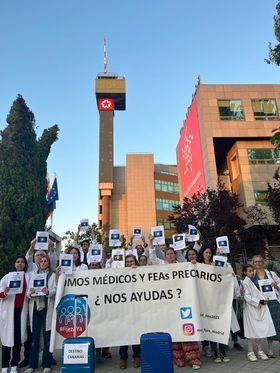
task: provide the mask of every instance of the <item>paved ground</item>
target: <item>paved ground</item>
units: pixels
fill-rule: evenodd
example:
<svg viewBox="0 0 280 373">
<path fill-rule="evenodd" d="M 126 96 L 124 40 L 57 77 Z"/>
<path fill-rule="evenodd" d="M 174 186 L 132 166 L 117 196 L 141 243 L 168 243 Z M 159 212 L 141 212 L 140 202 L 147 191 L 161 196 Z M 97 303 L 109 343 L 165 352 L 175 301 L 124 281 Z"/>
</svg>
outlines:
<svg viewBox="0 0 280 373">
<path fill-rule="evenodd" d="M 203 373 L 206 372 L 216 372 L 231 373 L 235 372 L 242 373 L 280 373 L 280 368 L 279 345 L 275 342 L 274 350 L 275 358 L 265 361 L 249 362 L 246 357 L 246 350 L 239 352 L 229 348 L 228 355 L 232 361 L 228 363 L 215 364 L 211 358 L 203 357 L 203 364 L 199 372 Z M 118 348 L 112 348 L 113 358 L 96 362 L 96 367 L 95 372 L 100 373 L 119 373 L 121 372 L 118 367 L 119 360 L 118 359 Z M 141 369 L 133 369 L 131 358 L 128 361 L 128 369 L 124 372 L 131 373 L 140 373 Z M 177 373 L 187 371 L 192 372 L 192 368 L 188 366 L 184 368 L 179 368 L 175 367 L 174 371 Z M 54 356 L 59 363 L 60 360 L 60 351 L 55 351 Z M 61 371 L 58 365 L 53 368 L 53 373 L 57 373 Z M 246 344 L 243 340 L 242 343 L 243 347 L 246 348 Z M 20 372 L 24 372 L 25 369 L 21 369 Z M 42 368 L 37 372 L 42 371 Z"/>
</svg>

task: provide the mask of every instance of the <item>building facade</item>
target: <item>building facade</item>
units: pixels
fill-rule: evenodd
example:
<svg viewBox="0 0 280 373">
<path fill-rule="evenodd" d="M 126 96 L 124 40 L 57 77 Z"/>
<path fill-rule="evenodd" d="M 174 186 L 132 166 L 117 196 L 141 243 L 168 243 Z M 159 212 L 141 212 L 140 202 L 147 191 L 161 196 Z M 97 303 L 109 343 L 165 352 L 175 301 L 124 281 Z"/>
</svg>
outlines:
<svg viewBox="0 0 280 373">
<path fill-rule="evenodd" d="M 111 197 L 111 217 L 110 226 L 113 228 L 119 228 L 121 232 L 126 238 L 130 238 L 135 227 L 141 227 L 146 239 L 151 231 L 151 226 L 162 225 L 165 227 L 165 233 L 167 242 L 171 242 L 171 238 L 174 230 L 172 224 L 167 220 L 172 211 L 172 206 L 179 203 L 179 191 L 177 169 L 177 165 L 171 165 L 155 164 L 153 154 L 127 154 L 126 159 L 126 166 L 114 166 L 113 184 L 114 186 Z"/>
<path fill-rule="evenodd" d="M 181 200 L 186 196 L 191 198 L 193 194 L 199 190 L 203 192 L 208 187 L 216 188 L 219 181 L 225 183 L 228 189 L 237 193 L 245 208 L 255 205 L 263 206 L 263 209 L 268 210 L 266 206 L 266 198 L 267 182 L 273 182 L 273 175 L 280 162 L 280 157 L 276 154 L 270 141 L 272 130 L 280 126 L 279 110 L 280 104 L 280 85 L 275 84 L 243 85 L 227 85 L 199 84 L 194 95 L 181 131 L 177 149 L 178 170 Z M 273 221 L 270 215 L 268 223 L 273 225 Z"/>
</svg>

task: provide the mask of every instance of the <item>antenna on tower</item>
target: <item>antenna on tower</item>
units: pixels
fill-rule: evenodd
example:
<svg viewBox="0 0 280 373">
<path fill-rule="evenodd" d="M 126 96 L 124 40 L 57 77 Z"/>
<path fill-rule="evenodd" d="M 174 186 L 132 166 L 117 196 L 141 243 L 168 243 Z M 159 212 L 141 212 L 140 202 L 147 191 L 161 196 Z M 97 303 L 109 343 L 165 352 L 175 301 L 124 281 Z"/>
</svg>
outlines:
<svg viewBox="0 0 280 373">
<path fill-rule="evenodd" d="M 103 57 L 104 69 L 104 75 L 107 75 L 108 69 L 107 51 L 106 48 L 106 38 L 104 37 L 103 43 L 104 59 Z"/>
</svg>

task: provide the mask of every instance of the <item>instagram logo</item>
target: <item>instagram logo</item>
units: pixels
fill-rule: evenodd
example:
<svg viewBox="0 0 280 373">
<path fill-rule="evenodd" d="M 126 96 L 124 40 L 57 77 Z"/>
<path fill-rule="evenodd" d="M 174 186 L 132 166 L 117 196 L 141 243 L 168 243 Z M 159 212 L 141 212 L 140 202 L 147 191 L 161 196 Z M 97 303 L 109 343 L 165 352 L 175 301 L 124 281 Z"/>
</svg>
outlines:
<svg viewBox="0 0 280 373">
<path fill-rule="evenodd" d="M 184 324 L 183 325 L 183 334 L 187 336 L 190 336 L 195 334 L 195 329 L 193 324 L 191 323 L 186 323 Z"/>
</svg>

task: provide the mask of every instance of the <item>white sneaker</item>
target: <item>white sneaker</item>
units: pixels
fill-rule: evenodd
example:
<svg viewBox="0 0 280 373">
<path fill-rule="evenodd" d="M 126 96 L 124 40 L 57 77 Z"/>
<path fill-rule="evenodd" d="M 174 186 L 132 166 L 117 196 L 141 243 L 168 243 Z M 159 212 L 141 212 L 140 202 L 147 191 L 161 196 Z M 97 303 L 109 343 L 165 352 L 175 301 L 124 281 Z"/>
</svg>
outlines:
<svg viewBox="0 0 280 373">
<path fill-rule="evenodd" d="M 195 371 L 196 370 L 200 369 L 201 366 L 196 364 L 193 364 L 192 367 Z"/>
<path fill-rule="evenodd" d="M 2 368 L 1 373 L 8 373 L 8 368 Z"/>
<path fill-rule="evenodd" d="M 51 368 L 44 368 L 43 373 L 50 373 L 51 372 Z"/>
<path fill-rule="evenodd" d="M 28 368 L 28 369 L 23 372 L 25 373 L 31 373 L 35 370 L 32 368 Z"/>
<path fill-rule="evenodd" d="M 258 360 L 254 352 L 249 352 L 247 355 L 247 357 L 250 362 L 254 362 Z"/>
<path fill-rule="evenodd" d="M 265 351 L 258 351 L 258 354 L 257 352 L 258 357 L 262 360 L 267 360 L 270 358 L 263 352 Z"/>
<path fill-rule="evenodd" d="M 11 373 L 18 373 L 18 367 L 16 366 L 12 366 L 10 372 Z"/>
</svg>

